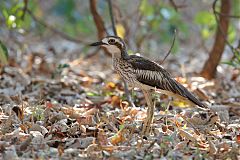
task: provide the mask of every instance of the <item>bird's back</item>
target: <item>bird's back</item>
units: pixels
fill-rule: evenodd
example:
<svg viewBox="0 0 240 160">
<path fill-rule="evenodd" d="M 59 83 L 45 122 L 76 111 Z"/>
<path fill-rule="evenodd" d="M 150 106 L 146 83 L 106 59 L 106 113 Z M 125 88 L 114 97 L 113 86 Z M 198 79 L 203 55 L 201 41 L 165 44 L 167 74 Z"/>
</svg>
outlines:
<svg viewBox="0 0 240 160">
<path fill-rule="evenodd" d="M 181 96 L 187 99 L 197 105 L 201 107 L 202 107 L 206 108 L 204 104 L 200 102 L 197 98 L 182 85 L 174 79 L 172 78 L 170 73 L 165 70 L 162 66 L 154 62 L 142 57 L 134 55 L 130 55 L 126 60 L 128 64 L 130 64 L 131 67 L 135 75 L 136 80 L 136 84 L 139 84 L 138 88 L 139 86 L 139 88 L 143 87 L 140 84 L 142 84 L 146 86 L 151 86 L 152 88 L 156 88 L 165 91 Z"/>
</svg>

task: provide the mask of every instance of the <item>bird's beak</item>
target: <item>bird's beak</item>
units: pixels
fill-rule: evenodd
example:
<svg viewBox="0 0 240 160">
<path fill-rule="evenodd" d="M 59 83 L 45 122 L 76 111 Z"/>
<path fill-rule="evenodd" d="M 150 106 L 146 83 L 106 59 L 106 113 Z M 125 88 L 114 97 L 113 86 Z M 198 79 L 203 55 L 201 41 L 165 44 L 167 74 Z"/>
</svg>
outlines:
<svg viewBox="0 0 240 160">
<path fill-rule="evenodd" d="M 101 41 L 98 41 L 100 42 L 96 42 L 89 45 L 92 46 L 98 46 L 105 45 L 107 44 Z"/>
</svg>

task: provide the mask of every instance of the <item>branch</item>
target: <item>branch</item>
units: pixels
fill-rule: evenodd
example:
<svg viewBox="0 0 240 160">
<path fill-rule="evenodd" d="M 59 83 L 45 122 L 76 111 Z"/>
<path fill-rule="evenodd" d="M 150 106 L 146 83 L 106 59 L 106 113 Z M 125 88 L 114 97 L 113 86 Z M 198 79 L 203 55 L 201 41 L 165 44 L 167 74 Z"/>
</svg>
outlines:
<svg viewBox="0 0 240 160">
<path fill-rule="evenodd" d="M 231 18 L 240 18 L 240 16 L 238 15 L 234 15 L 224 14 L 219 12 L 215 10 L 214 9 L 214 13 L 215 13 L 219 15 Z"/>
<path fill-rule="evenodd" d="M 56 29 L 56 27 L 54 27 L 46 23 L 42 20 L 37 17 L 28 9 L 25 10 L 28 12 L 28 13 L 32 18 L 34 20 L 43 26 L 56 34 L 57 34 L 61 37 L 69 41 L 71 41 L 77 43 L 89 44 L 89 42 L 83 41 L 85 40 L 77 39 L 66 34 Z"/>
<path fill-rule="evenodd" d="M 226 44 L 230 47 L 232 51 L 234 51 L 234 47 L 229 43 L 226 37 L 228 31 L 229 25 L 229 17 L 223 16 L 220 15 L 219 20 L 215 11 L 216 11 L 215 5 L 216 7 L 217 0 L 215 0 L 212 6 L 217 24 L 217 29 L 213 46 L 210 53 L 209 52 L 209 57 L 207 61 L 206 61 L 200 74 L 204 77 L 208 79 L 210 79 L 214 78 L 216 71 L 216 69 L 220 61 L 224 50 L 225 44 Z M 231 1 L 227 0 L 221 0 L 221 7 L 220 12 L 227 15 L 230 13 L 231 9 Z"/>
<path fill-rule="evenodd" d="M 21 19 L 24 20 L 26 11 L 27 11 L 28 7 L 28 0 L 24 0 L 23 15 L 22 13 Z"/>
<path fill-rule="evenodd" d="M 162 65 L 171 52 L 174 46 L 177 32 L 176 28 L 174 31 L 174 37 L 170 48 L 168 52 L 164 58 L 161 62 L 160 65 Z"/>
<path fill-rule="evenodd" d="M 183 8 L 188 6 L 184 4 L 182 5 L 178 5 L 173 1 L 175 0 L 169 0 L 169 2 L 173 8 L 174 8 L 177 13 L 178 9 Z"/>
<path fill-rule="evenodd" d="M 215 0 L 212 7 L 216 21 L 218 25 L 220 32 L 221 33 L 223 38 L 225 42 L 229 47 L 232 51 L 234 54 L 235 50 L 235 49 L 230 43 L 227 39 L 226 36 L 227 38 L 227 36 L 223 30 L 221 23 L 217 15 L 219 15 L 227 18 L 231 15 L 227 16 L 225 16 L 229 14 L 220 13 L 216 11 L 216 4 L 218 0 Z"/>
<path fill-rule="evenodd" d="M 116 30 L 114 18 L 112 10 L 112 4 L 111 0 L 108 0 L 109 9 L 110 19 L 111 17 L 112 28 L 114 35 L 117 36 L 117 31 Z"/>
<path fill-rule="evenodd" d="M 98 38 L 99 40 L 105 37 L 106 33 L 106 30 L 104 26 L 104 23 L 100 15 L 98 14 L 97 9 L 97 1 L 95 0 L 90 0 L 90 10 L 92 14 L 94 20 L 98 33 Z"/>
</svg>

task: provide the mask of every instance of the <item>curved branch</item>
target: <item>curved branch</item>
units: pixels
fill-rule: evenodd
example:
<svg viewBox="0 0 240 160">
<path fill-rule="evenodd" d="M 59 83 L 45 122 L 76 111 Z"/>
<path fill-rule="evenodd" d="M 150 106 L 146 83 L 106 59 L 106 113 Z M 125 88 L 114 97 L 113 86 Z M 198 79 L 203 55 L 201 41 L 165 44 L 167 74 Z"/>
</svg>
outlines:
<svg viewBox="0 0 240 160">
<path fill-rule="evenodd" d="M 55 28 L 57 27 L 54 27 L 46 23 L 45 22 L 34 15 L 31 10 L 27 9 L 26 8 L 26 12 L 28 12 L 28 13 L 34 21 L 38 22 L 40 24 L 50 30 L 56 34 L 57 34 L 61 37 L 67 40 L 72 42 L 86 44 L 86 45 L 89 44 L 89 43 L 81 39 L 77 39 L 68 35 L 63 32 L 60 31 Z"/>
</svg>

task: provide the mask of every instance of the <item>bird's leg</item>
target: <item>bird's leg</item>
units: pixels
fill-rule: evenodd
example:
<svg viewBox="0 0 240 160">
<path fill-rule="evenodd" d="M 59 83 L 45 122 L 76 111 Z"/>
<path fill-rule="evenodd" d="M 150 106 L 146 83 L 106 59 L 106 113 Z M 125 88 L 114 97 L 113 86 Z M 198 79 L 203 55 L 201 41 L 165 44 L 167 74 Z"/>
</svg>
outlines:
<svg viewBox="0 0 240 160">
<path fill-rule="evenodd" d="M 151 130 L 151 125 L 153 120 L 154 114 L 155 105 L 153 103 L 151 96 L 151 92 L 146 90 L 143 90 L 143 93 L 145 97 L 148 107 L 147 112 L 147 116 L 145 120 L 144 121 L 143 129 L 142 132 L 142 136 L 145 135 L 149 135 Z"/>
<path fill-rule="evenodd" d="M 130 94 L 128 87 L 128 85 L 124 79 L 123 78 L 124 85 L 124 89 L 128 102 L 132 105 L 130 106 L 135 107 L 135 105 Z"/>
</svg>

